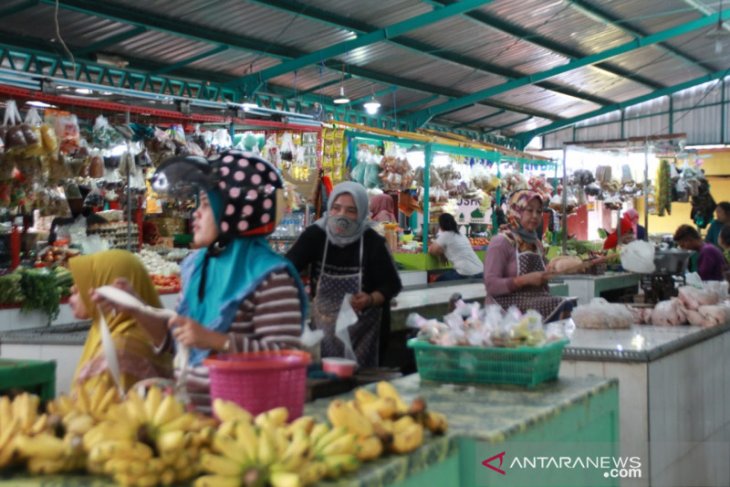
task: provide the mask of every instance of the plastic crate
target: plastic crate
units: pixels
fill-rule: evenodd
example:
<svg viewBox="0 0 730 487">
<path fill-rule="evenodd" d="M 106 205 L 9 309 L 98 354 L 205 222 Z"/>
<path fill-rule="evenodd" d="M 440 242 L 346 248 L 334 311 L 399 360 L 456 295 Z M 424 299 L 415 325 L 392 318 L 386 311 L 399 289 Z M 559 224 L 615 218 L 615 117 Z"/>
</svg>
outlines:
<svg viewBox="0 0 730 487">
<path fill-rule="evenodd" d="M 563 350 L 569 340 L 556 341 L 541 347 L 526 347 L 512 348 L 457 346 L 451 347 L 434 345 L 428 342 L 414 338 L 408 341 L 408 347 L 414 350 L 418 371 L 422 379 L 443 382 L 491 384 L 510 384 L 524 386 L 531 388 L 543 382 L 557 379 Z"/>
<path fill-rule="evenodd" d="M 52 400 L 55 396 L 55 377 L 56 361 L 51 361 L 0 359 L 0 395 L 10 392 L 24 391 L 38 395 L 44 401 Z"/>
</svg>

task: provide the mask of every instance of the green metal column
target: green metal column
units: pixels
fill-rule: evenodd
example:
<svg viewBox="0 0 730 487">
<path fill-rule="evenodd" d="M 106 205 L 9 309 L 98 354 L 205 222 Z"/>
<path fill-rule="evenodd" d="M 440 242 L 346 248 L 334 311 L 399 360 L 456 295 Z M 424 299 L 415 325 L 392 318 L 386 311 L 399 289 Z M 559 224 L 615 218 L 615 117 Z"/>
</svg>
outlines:
<svg viewBox="0 0 730 487">
<path fill-rule="evenodd" d="M 726 109 L 726 86 L 725 79 L 723 76 L 721 84 L 721 110 L 720 127 L 721 131 L 720 136 L 720 143 L 725 144 L 726 117 L 727 110 Z"/>
<path fill-rule="evenodd" d="M 428 253 L 428 243 L 429 223 L 430 219 L 429 214 L 430 206 L 429 202 L 430 192 L 430 169 L 433 158 L 433 149 L 432 144 L 425 144 L 425 157 L 424 180 L 424 192 L 423 215 L 422 240 L 422 253 Z"/>
</svg>

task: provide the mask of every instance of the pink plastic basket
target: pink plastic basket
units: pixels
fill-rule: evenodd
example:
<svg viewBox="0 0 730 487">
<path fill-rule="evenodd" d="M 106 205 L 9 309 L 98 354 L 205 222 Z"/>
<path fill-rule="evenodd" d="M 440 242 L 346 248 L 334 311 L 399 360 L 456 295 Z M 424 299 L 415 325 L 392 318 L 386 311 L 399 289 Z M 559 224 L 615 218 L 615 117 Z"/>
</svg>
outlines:
<svg viewBox="0 0 730 487">
<path fill-rule="evenodd" d="M 306 385 L 307 367 L 310 361 L 309 354 L 301 351 L 289 350 L 218 355 L 210 357 L 203 362 L 210 371 L 211 399 L 220 398 L 235 402 L 254 415 L 281 406 L 286 407 L 289 412 L 289 420 L 301 417 L 306 395 Z"/>
</svg>

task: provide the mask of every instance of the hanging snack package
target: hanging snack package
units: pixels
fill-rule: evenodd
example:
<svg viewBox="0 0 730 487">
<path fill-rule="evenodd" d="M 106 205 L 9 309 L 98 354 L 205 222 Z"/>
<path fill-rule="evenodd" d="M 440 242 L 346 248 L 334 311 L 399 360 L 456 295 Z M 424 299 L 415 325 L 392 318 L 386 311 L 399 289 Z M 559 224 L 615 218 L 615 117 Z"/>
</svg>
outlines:
<svg viewBox="0 0 730 487">
<path fill-rule="evenodd" d="M 25 121 L 21 126 L 26 143 L 26 147 L 24 152 L 25 156 L 39 156 L 44 154 L 44 149 L 41 136 L 40 127 L 42 123 L 42 120 L 37 111 L 33 106 L 28 112 L 26 116 Z"/>
<path fill-rule="evenodd" d="M 80 131 L 76 115 L 72 114 L 65 114 L 55 118 L 55 128 L 56 134 L 60 141 L 60 148 L 61 152 L 68 154 L 79 148 L 80 138 Z"/>
<path fill-rule="evenodd" d="M 16 104 L 15 100 L 10 100 L 6 102 L 6 108 L 4 116 L 3 126 L 5 129 L 5 133 L 4 137 L 6 154 L 11 155 L 15 155 L 23 152 L 27 145 L 24 133 L 21 127 L 22 120 Z"/>
</svg>

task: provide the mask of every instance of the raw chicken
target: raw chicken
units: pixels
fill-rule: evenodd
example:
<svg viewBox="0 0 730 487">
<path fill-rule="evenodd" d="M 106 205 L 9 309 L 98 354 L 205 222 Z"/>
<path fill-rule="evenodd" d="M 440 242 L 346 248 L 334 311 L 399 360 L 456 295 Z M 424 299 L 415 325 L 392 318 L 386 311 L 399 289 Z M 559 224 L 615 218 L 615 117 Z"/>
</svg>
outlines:
<svg viewBox="0 0 730 487">
<path fill-rule="evenodd" d="M 698 311 L 704 320 L 704 324 L 699 326 L 709 327 L 723 324 L 727 321 L 729 308 L 723 305 L 704 305 L 699 307 Z"/>
<path fill-rule="evenodd" d="M 678 296 L 685 308 L 689 310 L 696 310 L 703 305 L 714 305 L 718 303 L 721 297 L 716 292 L 707 290 L 703 290 L 690 286 L 683 286 L 678 289 Z"/>
<path fill-rule="evenodd" d="M 686 322 L 686 316 L 685 311 L 679 299 L 675 298 L 657 303 L 651 315 L 652 317 L 652 324 L 656 326 L 677 326 Z"/>
<path fill-rule="evenodd" d="M 633 313 L 627 306 L 622 304 L 609 303 L 604 299 L 600 298 L 596 298 L 586 305 L 579 305 L 572 311 L 571 316 L 577 327 L 591 329 L 621 329 L 630 328 L 632 324 L 636 322 L 636 318 Z"/>
<path fill-rule="evenodd" d="M 575 256 L 559 256 L 552 259 L 547 266 L 547 271 L 558 273 L 578 273 L 581 269 L 582 259 Z"/>
<path fill-rule="evenodd" d="M 706 321 L 699 311 L 695 310 L 685 310 L 686 316 L 688 321 L 691 326 L 706 327 Z"/>
</svg>

